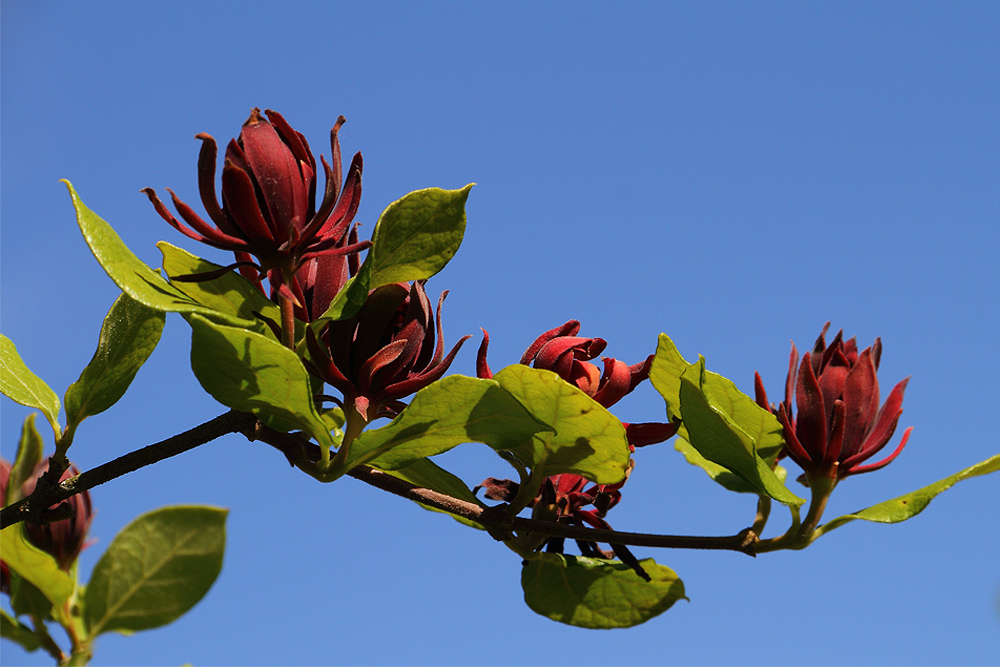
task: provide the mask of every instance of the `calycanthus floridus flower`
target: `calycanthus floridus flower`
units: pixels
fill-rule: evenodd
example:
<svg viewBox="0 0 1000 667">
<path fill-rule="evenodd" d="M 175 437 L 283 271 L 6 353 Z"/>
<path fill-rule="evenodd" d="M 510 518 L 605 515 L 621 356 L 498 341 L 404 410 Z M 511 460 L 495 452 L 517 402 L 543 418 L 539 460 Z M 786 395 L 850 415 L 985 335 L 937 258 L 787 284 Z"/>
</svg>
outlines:
<svg viewBox="0 0 1000 667">
<path fill-rule="evenodd" d="M 320 315 L 314 301 L 329 304 L 326 291 L 343 286 L 343 281 L 327 286 L 322 278 L 341 274 L 341 263 L 321 263 L 321 258 L 340 257 L 365 249 L 371 243 L 358 241 L 351 227 L 361 196 L 362 153 L 355 154 L 341 191 L 343 177 L 338 131 L 345 119 L 341 116 L 331 131 L 332 166 L 321 156 L 325 174 L 325 187 L 321 205 L 316 209 L 316 162 L 303 135 L 293 130 L 279 113 L 266 109 L 266 120 L 255 107 L 237 139 L 227 145 L 222 176 L 222 203 L 217 198 L 215 187 L 217 148 L 214 138 L 204 132 L 195 136 L 203 142 L 198 162 L 200 196 L 212 225 L 206 222 L 168 188 L 181 222 L 174 217 L 150 187 L 143 190 L 162 218 L 185 236 L 214 247 L 235 252 L 237 262 L 233 266 L 257 284 L 266 276 L 274 299 L 277 293 L 293 300 L 302 319 L 314 319 Z M 213 275 L 184 277 L 180 279 L 210 279 Z M 307 275 L 297 279 L 298 272 L 305 267 Z"/>
<path fill-rule="evenodd" d="M 902 401 L 909 377 L 898 383 L 881 406 L 877 374 L 882 348 L 879 337 L 872 346 L 859 353 L 855 338 L 845 341 L 840 330 L 828 347 L 825 342 L 829 321 L 824 327 L 812 351 L 804 354 L 800 364 L 796 347 L 792 345 L 784 399 L 775 410 L 770 406 L 759 373 L 755 378 L 756 399 L 759 405 L 775 413 L 783 426 L 785 442 L 784 452 L 804 470 L 806 479 L 821 477 L 837 480 L 853 475 L 874 471 L 886 466 L 899 455 L 908 441 L 912 428 L 906 429 L 900 443 L 888 457 L 871 464 L 864 463 L 883 449 L 892 437 L 902 412 Z"/>
<path fill-rule="evenodd" d="M 444 375 L 467 336 L 461 338 L 445 357 L 440 309 L 448 292 L 442 293 L 438 303 L 436 320 L 424 288 L 425 280 L 418 280 L 409 285 L 396 283 L 382 286 L 372 291 L 358 313 L 351 318 L 329 322 L 318 335 L 307 329 L 307 344 L 311 359 L 305 361 L 309 371 L 343 393 L 345 412 L 353 408 L 365 421 L 397 415 L 406 406 L 400 401 Z"/>
</svg>

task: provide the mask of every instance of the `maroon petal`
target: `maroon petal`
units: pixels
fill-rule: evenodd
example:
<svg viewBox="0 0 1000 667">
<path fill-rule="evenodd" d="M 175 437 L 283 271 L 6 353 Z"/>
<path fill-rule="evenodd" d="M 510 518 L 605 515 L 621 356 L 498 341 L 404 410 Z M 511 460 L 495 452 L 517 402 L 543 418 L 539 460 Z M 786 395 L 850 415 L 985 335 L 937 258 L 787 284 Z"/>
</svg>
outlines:
<svg viewBox="0 0 1000 667">
<path fill-rule="evenodd" d="M 841 473 L 841 477 L 845 477 L 848 475 L 860 474 L 877 470 L 884 467 L 894 460 L 902 451 L 907 442 L 914 427 L 908 427 L 904 432 L 902 439 L 900 443 L 890 456 L 875 463 L 862 466 L 855 466 L 849 469 L 845 472 Z"/>
<path fill-rule="evenodd" d="M 259 110 L 255 109 L 244 125 L 240 135 L 240 140 L 248 165 L 265 203 L 272 230 L 280 243 L 288 239 L 289 229 L 294 226 L 304 227 L 306 222 L 308 189 L 303 186 L 300 168 L 295 156 L 279 135 L 272 124 L 263 119 L 259 114 Z"/>
<path fill-rule="evenodd" d="M 649 355 L 646 359 L 641 362 L 629 366 L 630 378 L 630 382 L 628 392 L 632 391 L 642 382 L 648 379 L 652 363 L 656 355 Z"/>
<path fill-rule="evenodd" d="M 420 374 L 389 386 L 384 389 L 384 395 L 388 398 L 400 398 L 411 394 L 442 377 L 450 366 L 460 348 L 472 336 L 466 335 L 460 339 L 444 359 L 436 366 L 431 367 Z"/>
<path fill-rule="evenodd" d="M 770 413 L 774 413 L 768 401 L 765 389 L 763 385 L 762 379 L 758 372 L 755 372 L 755 379 L 754 383 L 755 393 L 755 402 L 761 407 Z"/>
<path fill-rule="evenodd" d="M 806 450 L 799 441 L 795 433 L 795 425 L 791 423 L 788 415 L 786 405 L 780 405 L 777 417 L 779 421 L 783 426 L 783 432 L 786 448 L 790 457 L 804 469 L 812 469 L 812 457 Z"/>
<path fill-rule="evenodd" d="M 631 374 L 628 365 L 616 359 L 606 357 L 602 359 L 604 369 L 597 392 L 591 396 L 594 400 L 606 408 L 610 408 L 629 392 L 631 381 Z"/>
<path fill-rule="evenodd" d="M 558 327 L 550 330 L 540 335 L 527 349 L 524 353 L 519 363 L 526 365 L 530 365 L 538 352 L 545 344 L 557 337 L 570 336 L 574 336 L 580 331 L 580 322 L 576 320 L 571 320 Z"/>
<path fill-rule="evenodd" d="M 493 373 L 490 368 L 487 361 L 487 353 L 489 342 L 489 335 L 487 331 L 481 328 L 483 335 L 483 340 L 478 350 L 477 354 L 476 369 L 478 378 L 492 379 Z"/>
<path fill-rule="evenodd" d="M 796 391 L 796 404 L 797 408 L 796 425 L 796 435 L 803 448 L 810 453 L 812 460 L 818 460 L 826 449 L 827 429 L 827 422 L 823 396 L 813 370 L 812 357 L 811 353 L 805 353 L 800 366 Z"/>
<path fill-rule="evenodd" d="M 678 429 L 680 421 L 673 423 L 623 423 L 626 433 L 628 443 L 634 447 L 641 447 L 660 443 L 675 435 Z"/>
<path fill-rule="evenodd" d="M 372 381 L 375 374 L 386 365 L 392 363 L 403 351 L 408 343 L 404 338 L 390 343 L 371 356 L 361 367 L 358 372 L 358 391 L 365 394 L 378 389 Z"/>
<path fill-rule="evenodd" d="M 223 169 L 222 180 L 223 199 L 226 210 L 245 236 L 258 247 L 274 247 L 277 242 L 267 222 L 264 218 L 257 201 L 253 183 L 247 173 L 228 159 Z"/>
<path fill-rule="evenodd" d="M 798 367 L 799 357 L 796 346 L 792 343 L 789 361 L 789 368 L 786 380 L 784 404 L 787 410 L 791 411 L 793 403 L 794 392 L 796 381 L 796 376 Z"/>
<path fill-rule="evenodd" d="M 831 424 L 830 433 L 823 456 L 823 461 L 824 467 L 831 466 L 837 461 L 840 456 L 844 440 L 845 420 L 845 406 L 842 400 L 836 400 L 833 405 L 831 417 Z"/>
<path fill-rule="evenodd" d="M 857 453 L 844 460 L 843 464 L 848 468 L 852 468 L 861 462 L 868 459 L 882 449 L 891 438 L 902 413 L 902 403 L 906 386 L 910 378 L 906 378 L 895 386 L 876 417 L 874 424 Z"/>
<path fill-rule="evenodd" d="M 860 356 L 857 362 L 851 370 L 846 379 L 843 395 L 846 421 L 842 459 L 852 456 L 860 451 L 862 442 L 871 424 L 874 414 L 872 406 L 873 400 L 878 401 L 878 382 L 870 350 L 866 349 Z M 878 410 L 876 402 L 874 409 Z"/>
</svg>

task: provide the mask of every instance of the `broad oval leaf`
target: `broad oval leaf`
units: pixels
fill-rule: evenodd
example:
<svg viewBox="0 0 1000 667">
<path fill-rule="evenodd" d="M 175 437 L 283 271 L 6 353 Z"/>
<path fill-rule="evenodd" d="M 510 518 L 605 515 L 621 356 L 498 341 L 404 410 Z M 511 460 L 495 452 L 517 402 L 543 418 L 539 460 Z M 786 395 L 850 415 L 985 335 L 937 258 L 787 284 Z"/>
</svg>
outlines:
<svg viewBox="0 0 1000 667">
<path fill-rule="evenodd" d="M 613 484 L 623 480 L 631 456 L 622 423 L 606 409 L 583 392 L 551 371 L 516 364 L 505 368 L 496 374 L 493 379 L 509 392 L 541 422 L 553 429 L 535 434 L 531 439 L 509 450 L 537 476 L 543 477 L 561 473 L 575 473 L 599 484 Z"/>
<path fill-rule="evenodd" d="M 990 458 L 934 483 L 917 490 L 878 504 L 857 512 L 836 518 L 817 528 L 817 536 L 821 535 L 849 522 L 858 519 L 874 522 L 889 523 L 896 523 L 904 521 L 922 512 L 936 496 L 959 482 L 972 477 L 988 474 L 1000 471 L 1000 453 Z"/>
<path fill-rule="evenodd" d="M 473 184 L 458 190 L 431 188 L 411 192 L 388 206 L 379 218 L 372 236 L 371 261 L 371 288 L 390 283 L 429 278 L 441 270 L 456 253 L 461 243 L 466 225 L 465 203 Z"/>
<path fill-rule="evenodd" d="M 310 378 L 299 357 L 293 352 L 271 338 L 240 328 L 220 324 L 199 316 L 191 316 L 192 338 L 191 363 L 194 373 L 205 390 L 222 404 L 233 409 L 258 415 L 270 425 L 281 430 L 304 429 L 328 451 L 334 444 L 323 420 L 316 409 L 310 387 Z"/>
<path fill-rule="evenodd" d="M 652 579 L 647 583 L 627 565 L 620 562 L 550 553 L 539 553 L 536 558 L 527 561 L 522 570 L 521 581 L 526 604 L 536 613 L 565 624 L 592 629 L 604 629 L 633 627 L 654 618 L 668 609 L 679 599 L 686 599 L 683 583 L 671 569 L 655 563 L 651 558 L 639 562 Z"/>
<path fill-rule="evenodd" d="M 109 224 L 84 205 L 70 182 L 63 180 L 70 194 L 76 213 L 77 221 L 86 242 L 97 260 L 108 275 L 121 290 L 140 303 L 162 312 L 197 313 L 238 324 L 242 324 L 241 320 L 216 311 L 198 304 L 138 258 L 125 244 Z"/>
<path fill-rule="evenodd" d="M 138 517 L 115 537 L 96 565 L 85 592 L 84 620 L 92 636 L 111 631 L 131 632 L 162 626 L 175 620 L 196 604 L 209 590 L 221 570 L 225 545 L 225 509 L 200 506 L 175 506 L 162 508 Z"/>
<path fill-rule="evenodd" d="M 214 273 L 224 268 L 190 253 L 169 243 L 162 241 L 156 244 L 163 256 L 162 269 L 171 279 L 174 287 L 194 301 L 212 311 L 243 321 L 244 325 L 261 328 L 262 324 L 253 313 L 257 312 L 276 322 L 280 322 L 280 309 L 247 279 L 235 271 L 228 271 L 211 280 L 191 282 L 173 280 L 178 276 Z"/>
<path fill-rule="evenodd" d="M 29 370 L 19 355 L 13 342 L 5 336 L 0 335 L 0 392 L 21 405 L 39 409 L 50 423 L 57 438 L 61 437 L 61 429 L 58 422 L 60 403 L 56 394 L 46 383 Z"/>
<path fill-rule="evenodd" d="M 8 527 L 0 533 L 3 561 L 16 573 L 36 587 L 54 607 L 61 607 L 71 596 L 75 588 L 75 582 L 69 573 L 62 571 L 53 557 L 30 543 L 23 532 L 23 524 L 19 523 Z"/>
<path fill-rule="evenodd" d="M 111 407 L 122 397 L 143 364 L 158 344 L 164 326 L 165 316 L 163 312 L 147 307 L 123 293 L 114 303 L 103 323 L 96 352 L 75 383 L 70 385 L 64 397 L 68 428 L 77 425 L 87 417 L 101 413 Z"/>
<path fill-rule="evenodd" d="M 368 462 L 377 467 L 388 470 L 404 468 L 426 457 L 437 455 L 465 442 L 480 442 L 499 450 L 512 449 L 530 440 L 534 434 L 549 427 L 539 421 L 514 397 L 493 380 L 453 375 L 441 379 L 418 391 L 406 409 L 387 426 L 363 432 L 352 445 L 346 469 Z"/>
</svg>

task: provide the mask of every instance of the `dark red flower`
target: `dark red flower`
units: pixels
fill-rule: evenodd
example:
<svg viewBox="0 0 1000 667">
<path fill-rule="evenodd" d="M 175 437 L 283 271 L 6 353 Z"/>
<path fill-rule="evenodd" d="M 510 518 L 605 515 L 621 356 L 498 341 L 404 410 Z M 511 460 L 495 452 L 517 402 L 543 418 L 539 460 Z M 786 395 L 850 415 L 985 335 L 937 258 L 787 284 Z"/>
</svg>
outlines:
<svg viewBox="0 0 1000 667">
<path fill-rule="evenodd" d="M 340 117 L 331 132 L 332 166 L 321 156 L 327 180 L 321 205 L 316 209 L 316 162 L 304 137 L 290 127 L 280 114 L 268 109 L 266 120 L 255 107 L 238 137 L 227 145 L 222 177 L 222 205 L 217 198 L 215 187 L 217 148 L 214 138 L 204 132 L 195 136 L 203 142 L 199 158 L 199 190 L 203 204 L 213 225 L 206 222 L 169 189 L 174 205 L 184 222 L 180 222 L 170 213 L 151 187 L 143 190 L 161 216 L 176 229 L 190 238 L 236 254 L 236 266 L 257 284 L 266 274 L 273 294 L 279 292 L 292 299 L 302 308 L 311 308 L 309 290 L 315 291 L 326 273 L 337 274 L 336 268 L 318 262 L 320 258 L 356 253 L 371 244 L 350 239 L 349 231 L 360 201 L 362 164 L 361 153 L 355 154 L 341 193 L 342 169 L 340 148 L 337 134 L 345 118 Z M 314 263 L 309 280 L 296 280 L 296 274 L 310 262 Z"/>
<path fill-rule="evenodd" d="M 907 443 L 912 427 L 906 430 L 900 443 L 891 455 L 873 464 L 862 464 L 883 449 L 892 437 L 902 411 L 901 405 L 909 377 L 899 382 L 881 407 L 877 373 L 882 347 L 880 338 L 859 354 L 855 338 L 844 342 L 840 331 L 828 347 L 825 342 L 829 321 L 824 327 L 812 351 L 804 354 L 800 365 L 796 346 L 792 345 L 784 399 L 777 408 L 776 415 L 784 427 L 785 453 L 805 471 L 807 477 L 824 477 L 836 479 L 880 469 L 896 458 Z M 766 409 L 774 411 L 768 403 L 761 379 L 757 373 L 755 383 L 757 403 Z M 794 397 L 797 413 L 793 416 L 792 403 Z"/>
<path fill-rule="evenodd" d="M 42 525 L 25 524 L 25 533 L 29 541 L 35 546 L 53 556 L 62 570 L 69 571 L 86 544 L 86 539 L 93 513 L 89 490 L 72 496 L 63 502 L 69 504 L 73 511 L 73 517 L 52 522 Z M 30 495 L 34 490 L 37 481 L 48 468 L 48 459 L 44 459 L 36 467 L 33 474 L 22 486 L 22 498 Z M 72 464 L 60 478 L 60 482 L 75 476 L 81 472 Z M 49 509 L 55 509 L 58 504 Z"/>
<path fill-rule="evenodd" d="M 605 349 L 607 342 L 600 338 L 583 338 L 577 336 L 581 327 L 580 321 L 572 320 L 561 326 L 543 333 L 529 346 L 522 356 L 519 363 L 552 371 L 578 388 L 606 408 L 610 408 L 648 377 L 653 355 L 642 362 L 630 366 L 611 357 L 602 357 L 603 372 L 590 362 Z M 664 441 L 676 433 L 677 425 L 668 423 L 649 423 L 635 424 L 623 423 L 631 447 L 654 444 Z M 477 375 L 482 378 L 492 378 L 493 374 L 486 360 L 489 338 L 488 333 L 483 329 L 484 337 L 477 356 Z"/>
<path fill-rule="evenodd" d="M 442 293 L 437 308 L 437 322 L 421 280 L 410 285 L 394 283 L 374 289 L 357 314 L 351 318 L 330 322 L 317 337 L 308 328 L 307 341 L 311 359 L 306 364 L 315 375 L 343 393 L 345 406 L 350 405 L 367 421 L 384 416 L 394 416 L 404 407 L 399 401 L 440 378 L 448 369 L 460 347 L 469 336 L 462 337 L 445 357 L 441 317 L 441 307 L 448 292 Z"/>
</svg>

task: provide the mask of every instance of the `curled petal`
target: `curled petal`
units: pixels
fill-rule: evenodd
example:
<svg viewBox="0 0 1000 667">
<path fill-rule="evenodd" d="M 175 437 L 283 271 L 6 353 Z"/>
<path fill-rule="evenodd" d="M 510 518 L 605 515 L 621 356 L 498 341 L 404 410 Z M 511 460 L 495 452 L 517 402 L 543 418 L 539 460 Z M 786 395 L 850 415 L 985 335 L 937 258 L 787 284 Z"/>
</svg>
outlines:
<svg viewBox="0 0 1000 667">
<path fill-rule="evenodd" d="M 678 421 L 673 423 L 622 423 L 626 431 L 627 442 L 633 447 L 641 447 L 660 443 L 675 435 L 681 422 Z"/>
<path fill-rule="evenodd" d="M 806 450 L 799 441 L 795 432 L 795 425 L 791 423 L 787 409 L 784 404 L 779 406 L 778 417 L 779 422 L 784 426 L 783 431 L 786 448 L 790 457 L 804 469 L 812 469 L 812 457 Z"/>
<path fill-rule="evenodd" d="M 643 361 L 629 366 L 630 380 L 629 387 L 627 393 L 632 391 L 642 382 L 648 379 L 653 360 L 655 359 L 655 355 L 650 355 Z"/>
<path fill-rule="evenodd" d="M 628 393 L 632 379 L 629 366 L 619 360 L 606 357 L 602 359 L 604 369 L 597 393 L 592 395 L 593 399 L 606 408 L 611 407 Z"/>
<path fill-rule="evenodd" d="M 909 378 L 906 378 L 895 386 L 876 417 L 874 424 L 857 453 L 844 460 L 842 464 L 848 468 L 853 468 L 859 463 L 871 457 L 883 448 L 891 438 L 902 413 L 902 406 L 903 397 Z"/>
<path fill-rule="evenodd" d="M 901 442 L 892 453 L 884 459 L 873 464 L 852 467 L 840 473 L 841 478 L 849 475 L 860 474 L 877 470 L 884 467 L 894 460 L 901 452 L 907 443 L 913 428 L 909 426 L 904 432 Z"/>
<path fill-rule="evenodd" d="M 826 411 L 821 390 L 813 370 L 812 357 L 811 353 L 806 353 L 803 357 L 799 370 L 796 397 L 797 414 L 796 419 L 796 436 L 803 447 L 810 452 L 811 458 L 818 459 L 826 449 L 827 429 Z"/>
<path fill-rule="evenodd" d="M 575 336 L 580 330 L 580 322 L 576 320 L 571 320 L 560 326 L 542 334 L 530 345 L 522 356 L 520 363 L 524 365 L 530 365 L 538 352 L 545 344 L 557 337 L 570 336 Z"/>
</svg>

